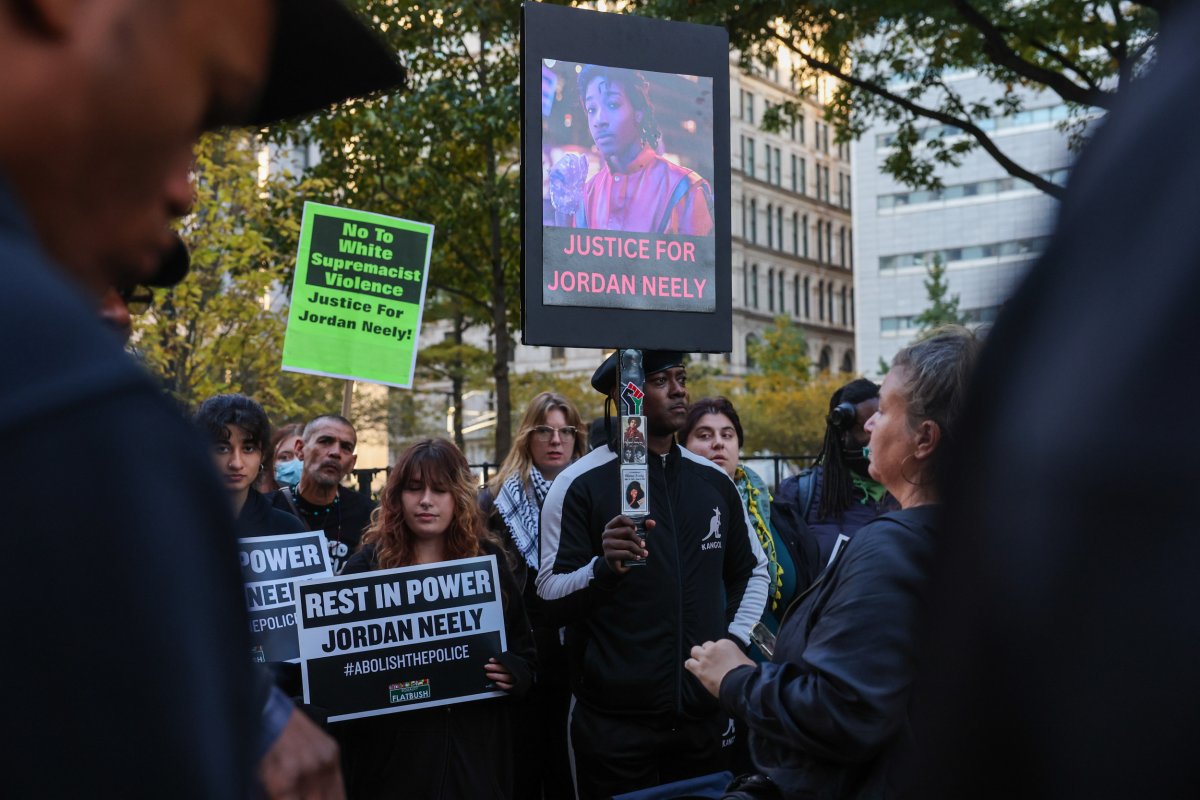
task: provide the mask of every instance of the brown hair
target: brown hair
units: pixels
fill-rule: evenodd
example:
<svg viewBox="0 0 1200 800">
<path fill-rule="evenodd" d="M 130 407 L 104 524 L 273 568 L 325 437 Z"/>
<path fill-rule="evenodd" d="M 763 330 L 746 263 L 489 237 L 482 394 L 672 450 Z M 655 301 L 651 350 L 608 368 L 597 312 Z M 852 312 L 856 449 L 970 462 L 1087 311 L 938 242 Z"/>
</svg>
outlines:
<svg viewBox="0 0 1200 800">
<path fill-rule="evenodd" d="M 453 517 L 445 534 L 445 556 L 447 560 L 471 557 L 484 554 L 482 543 L 486 540 L 500 546 L 485 528 L 476 498 L 476 483 L 465 458 L 454 444 L 444 439 L 425 439 L 415 443 L 405 450 L 394 465 L 381 495 L 380 506 L 372 515 L 371 523 L 362 541 L 376 547 L 375 559 L 379 569 L 387 569 L 414 564 L 413 538 L 404 521 L 402 494 L 405 488 L 414 481 L 437 490 L 451 492 L 454 502 Z"/>
<path fill-rule="evenodd" d="M 533 398 L 527 407 L 519 429 L 508 454 L 489 486 L 494 496 L 498 495 L 503 483 L 513 475 L 519 475 L 523 485 L 528 486 L 532 462 L 531 439 L 534 427 L 544 424 L 547 416 L 554 408 L 562 411 L 569 426 L 575 427 L 577 431 L 572 449 L 572 460 L 582 457 L 587 443 L 587 433 L 577 409 L 562 395 L 552 392 L 542 392 Z"/>
<path fill-rule="evenodd" d="M 732 403 L 726 398 L 722 396 L 702 398 L 691 405 L 688 410 L 684 425 L 677 433 L 677 441 L 686 447 L 686 443 L 692 431 L 703 416 L 710 414 L 717 414 L 726 416 L 731 422 L 737 436 L 739 449 L 744 445 L 744 434 L 740 419 Z"/>
</svg>

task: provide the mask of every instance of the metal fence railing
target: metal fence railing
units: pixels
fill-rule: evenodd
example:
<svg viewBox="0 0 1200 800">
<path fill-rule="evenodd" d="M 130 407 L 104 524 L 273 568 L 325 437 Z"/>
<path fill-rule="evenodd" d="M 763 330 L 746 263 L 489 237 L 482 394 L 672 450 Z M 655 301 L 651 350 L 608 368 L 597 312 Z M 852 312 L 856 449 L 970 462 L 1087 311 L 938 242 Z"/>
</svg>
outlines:
<svg viewBox="0 0 1200 800">
<path fill-rule="evenodd" d="M 753 469 L 773 490 L 777 489 L 782 480 L 813 464 L 816 459 L 816 455 L 746 455 L 741 458 L 741 463 Z M 353 469 L 358 491 L 368 496 L 372 495 L 372 486 L 378 474 L 389 472 L 389 467 Z M 484 462 L 470 465 L 471 470 L 477 475 L 481 486 L 488 483 L 500 466 L 496 463 Z"/>
</svg>

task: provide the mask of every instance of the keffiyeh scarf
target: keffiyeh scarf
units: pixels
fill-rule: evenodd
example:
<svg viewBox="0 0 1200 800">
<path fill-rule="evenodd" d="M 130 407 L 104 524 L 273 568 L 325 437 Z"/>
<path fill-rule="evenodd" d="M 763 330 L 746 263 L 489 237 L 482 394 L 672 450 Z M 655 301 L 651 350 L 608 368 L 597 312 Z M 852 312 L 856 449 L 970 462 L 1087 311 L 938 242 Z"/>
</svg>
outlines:
<svg viewBox="0 0 1200 800">
<path fill-rule="evenodd" d="M 550 482 L 545 480 L 537 468 L 530 466 L 529 488 L 523 485 L 519 475 L 514 475 L 505 481 L 495 502 L 518 550 L 532 569 L 536 571 L 539 567 L 539 528 L 540 510 L 550 487 Z"/>
</svg>

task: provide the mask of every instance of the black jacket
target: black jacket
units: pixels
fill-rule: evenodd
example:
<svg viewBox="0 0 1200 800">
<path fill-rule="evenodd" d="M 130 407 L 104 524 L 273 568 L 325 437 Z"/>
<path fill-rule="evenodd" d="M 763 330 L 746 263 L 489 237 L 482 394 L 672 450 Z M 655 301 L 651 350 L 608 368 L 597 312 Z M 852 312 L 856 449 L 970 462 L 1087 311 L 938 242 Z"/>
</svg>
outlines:
<svg viewBox="0 0 1200 800">
<path fill-rule="evenodd" d="M 330 729 L 341 745 L 343 770 L 349 798 L 403 797 L 418 800 L 469 798 L 473 800 L 506 800 L 512 793 L 511 731 L 509 721 L 509 698 L 494 698 L 334 723 Z M 521 590 L 514 580 L 502 548 L 485 541 L 484 553 L 496 556 L 502 594 L 508 650 L 496 658 L 512 671 L 517 683 L 510 695 L 525 695 L 531 684 L 536 657 L 531 629 L 524 610 Z M 342 574 L 362 573 L 377 569 L 374 546 L 368 545 L 351 557 Z"/>
<path fill-rule="evenodd" d="M 292 513 L 273 507 L 271 500 L 253 488 L 250 488 L 245 502 L 236 520 L 235 527 L 239 538 L 286 534 L 304 532 L 308 529 L 301 520 Z"/>
<path fill-rule="evenodd" d="M 0 481 L 16 490 L 6 516 L 6 553 L 0 579 L 19 610 L 5 616 L 4 633 L 10 655 L 0 673 L 7 688 L 5 716 L 19 726 L 19 745 L 2 757 L 5 795 L 16 797 L 239 797 L 248 784 L 267 684 L 254 697 L 245 609 L 227 491 L 222 490 L 203 441 L 98 319 L 95 308 L 40 249 L 11 192 L 0 177 L 0 263 L 6 305 L 0 319 L 0 434 L 12 455 L 0 467 Z M 87 453 L 92 465 L 85 480 L 62 480 L 65 453 Z"/>
<path fill-rule="evenodd" d="M 557 476 L 542 509 L 540 569 L 537 581 L 538 594 L 547 602 L 546 615 L 567 622 L 566 640 L 575 698 L 602 713 L 637 716 L 704 718 L 716 712 L 716 702 L 682 666 L 694 644 L 729 637 L 746 646 L 749 630 L 762 614 L 767 594 L 766 559 L 756 538 L 746 524 L 744 505 L 731 479 L 713 463 L 674 445 L 667 456 L 647 456 L 650 516 L 657 524 L 647 536 L 648 562 L 619 577 L 603 559 L 601 539 L 605 525 L 621 511 L 618 457 L 607 446 L 594 451 Z"/>
<path fill-rule="evenodd" d="M 773 779 L 787 798 L 879 798 L 893 796 L 895 760 L 911 746 L 908 707 L 916 667 L 917 629 L 926 594 L 940 512 L 935 505 L 886 513 L 859 530 L 809 592 L 797 600 L 782 623 L 772 663 L 736 668 L 721 681 L 721 707 L 747 724 L 755 766 Z"/>
</svg>

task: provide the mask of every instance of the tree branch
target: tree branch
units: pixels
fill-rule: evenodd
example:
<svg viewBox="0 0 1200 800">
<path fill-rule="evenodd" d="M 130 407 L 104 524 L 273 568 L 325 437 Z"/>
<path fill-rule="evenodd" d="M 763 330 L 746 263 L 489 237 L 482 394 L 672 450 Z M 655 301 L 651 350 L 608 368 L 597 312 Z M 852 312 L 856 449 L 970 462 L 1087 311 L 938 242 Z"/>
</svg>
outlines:
<svg viewBox="0 0 1200 800">
<path fill-rule="evenodd" d="M 1049 57 L 1080 77 L 1091 91 L 1103 92 L 1102 87 L 1081 67 L 1061 53 L 1050 47 L 1038 39 L 1026 40 L 1033 48 Z"/>
<path fill-rule="evenodd" d="M 986 133 L 970 121 L 961 119 L 937 110 L 921 106 L 874 83 L 844 72 L 831 64 L 806 53 L 790 38 L 771 28 L 771 36 L 780 41 L 810 66 L 844 82 L 885 99 L 915 115 L 925 117 L 958 128 L 971 137 L 1009 174 L 1026 181 L 1045 193 L 1060 200 L 1064 197 L 1064 188 L 1022 167 L 1001 151 Z"/>
<path fill-rule="evenodd" d="M 1046 69 L 1025 60 L 1010 47 L 999 30 L 966 0 L 954 0 L 953 4 L 961 17 L 971 26 L 978 30 L 984 39 L 984 52 L 994 63 L 1008 68 L 1021 76 L 1046 86 L 1068 102 L 1110 109 L 1114 99 L 1106 92 L 1080 86 L 1061 73 Z"/>
</svg>

